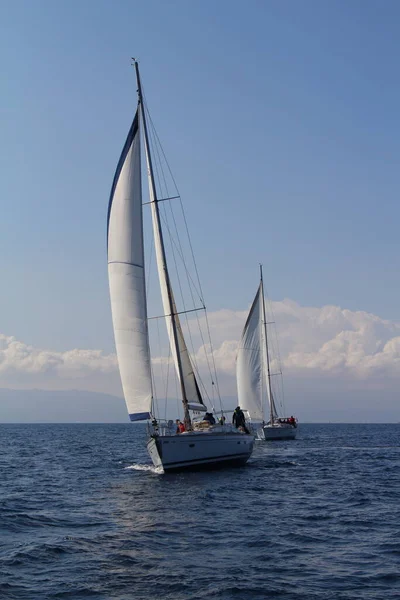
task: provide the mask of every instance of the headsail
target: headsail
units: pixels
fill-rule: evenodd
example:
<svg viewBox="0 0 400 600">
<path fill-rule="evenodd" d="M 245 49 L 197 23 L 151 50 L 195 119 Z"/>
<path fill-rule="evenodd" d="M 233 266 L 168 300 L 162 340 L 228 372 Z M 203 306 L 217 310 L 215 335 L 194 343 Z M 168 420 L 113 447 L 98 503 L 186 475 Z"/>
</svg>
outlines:
<svg viewBox="0 0 400 600">
<path fill-rule="evenodd" d="M 148 334 L 144 265 L 140 138 L 140 121 L 138 109 L 131 127 L 116 170 L 110 196 L 108 215 L 108 269 L 113 325 L 120 374 L 126 403 L 130 419 L 134 421 L 150 418 L 152 394 L 150 354 Z"/>
<path fill-rule="evenodd" d="M 264 417 L 263 412 L 262 384 L 263 378 L 263 350 L 261 342 L 261 330 L 262 293 L 261 284 L 260 284 L 252 305 L 246 322 L 243 331 L 239 346 L 237 360 L 237 381 L 239 405 L 242 409 L 247 411 L 253 421 L 263 421 Z"/>
</svg>

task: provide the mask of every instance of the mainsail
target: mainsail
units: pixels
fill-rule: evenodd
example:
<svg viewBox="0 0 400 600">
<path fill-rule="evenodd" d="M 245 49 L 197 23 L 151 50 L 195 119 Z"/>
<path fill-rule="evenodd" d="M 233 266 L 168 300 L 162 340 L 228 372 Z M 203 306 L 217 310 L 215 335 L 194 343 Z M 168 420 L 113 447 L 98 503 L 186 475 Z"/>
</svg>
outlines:
<svg viewBox="0 0 400 600">
<path fill-rule="evenodd" d="M 260 421 L 264 420 L 263 411 L 262 384 L 263 378 L 263 351 L 261 341 L 261 320 L 262 301 L 261 284 L 260 284 L 243 330 L 241 340 L 239 346 L 237 360 L 237 381 L 239 405 L 242 409 L 247 411 L 253 421 Z"/>
<path fill-rule="evenodd" d="M 108 267 L 112 314 L 115 339 L 119 368 L 125 400 L 131 421 L 146 419 L 150 417 L 152 399 L 151 369 L 147 317 L 144 263 L 141 172 L 140 131 L 140 121 L 138 109 L 132 124 L 115 173 L 111 191 L 108 212 Z"/>
</svg>

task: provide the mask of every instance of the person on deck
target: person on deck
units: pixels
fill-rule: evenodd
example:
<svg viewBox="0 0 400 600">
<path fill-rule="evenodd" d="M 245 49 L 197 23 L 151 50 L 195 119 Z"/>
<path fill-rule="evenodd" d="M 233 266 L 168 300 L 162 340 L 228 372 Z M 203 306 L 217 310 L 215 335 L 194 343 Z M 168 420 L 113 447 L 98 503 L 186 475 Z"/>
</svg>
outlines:
<svg viewBox="0 0 400 600">
<path fill-rule="evenodd" d="M 182 433 L 186 431 L 185 425 L 178 419 L 176 419 L 177 428 L 176 430 L 176 434 L 178 434 Z"/>
<path fill-rule="evenodd" d="M 246 425 L 245 417 L 243 412 L 240 408 L 240 406 L 238 406 L 233 413 L 232 422 L 236 427 L 237 429 L 242 428 L 243 428 L 248 435 L 249 431 L 247 428 Z"/>
<path fill-rule="evenodd" d="M 214 425 L 216 421 L 212 413 L 208 412 L 206 412 L 203 418 L 203 421 L 205 421 L 209 423 L 210 425 Z"/>
<path fill-rule="evenodd" d="M 294 427 L 296 427 L 296 421 L 294 417 L 292 415 L 289 419 L 289 423 Z"/>
</svg>

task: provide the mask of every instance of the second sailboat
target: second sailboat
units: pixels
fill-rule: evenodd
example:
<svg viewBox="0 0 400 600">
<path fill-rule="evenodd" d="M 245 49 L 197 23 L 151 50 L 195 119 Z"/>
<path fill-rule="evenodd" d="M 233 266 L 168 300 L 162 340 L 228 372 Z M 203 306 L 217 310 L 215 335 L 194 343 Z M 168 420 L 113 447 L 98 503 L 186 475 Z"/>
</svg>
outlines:
<svg viewBox="0 0 400 600">
<path fill-rule="evenodd" d="M 272 389 L 270 351 L 267 326 L 262 268 L 260 264 L 260 284 L 247 318 L 240 342 L 237 359 L 237 375 L 238 397 L 241 408 L 247 412 L 259 439 L 270 440 L 295 439 L 297 430 L 297 420 L 293 417 L 279 417 L 274 393 Z"/>
</svg>

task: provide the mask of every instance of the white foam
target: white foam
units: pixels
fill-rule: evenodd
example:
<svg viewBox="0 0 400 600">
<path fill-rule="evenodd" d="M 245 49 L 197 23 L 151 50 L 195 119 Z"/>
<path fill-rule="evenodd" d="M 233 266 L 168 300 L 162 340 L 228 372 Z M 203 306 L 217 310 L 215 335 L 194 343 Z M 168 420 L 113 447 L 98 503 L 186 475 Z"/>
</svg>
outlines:
<svg viewBox="0 0 400 600">
<path fill-rule="evenodd" d="M 164 472 L 162 468 L 163 467 L 156 467 L 152 465 L 144 464 L 134 464 L 124 468 L 127 470 L 131 470 L 144 471 L 152 472 L 156 474 L 161 474 Z"/>
</svg>

